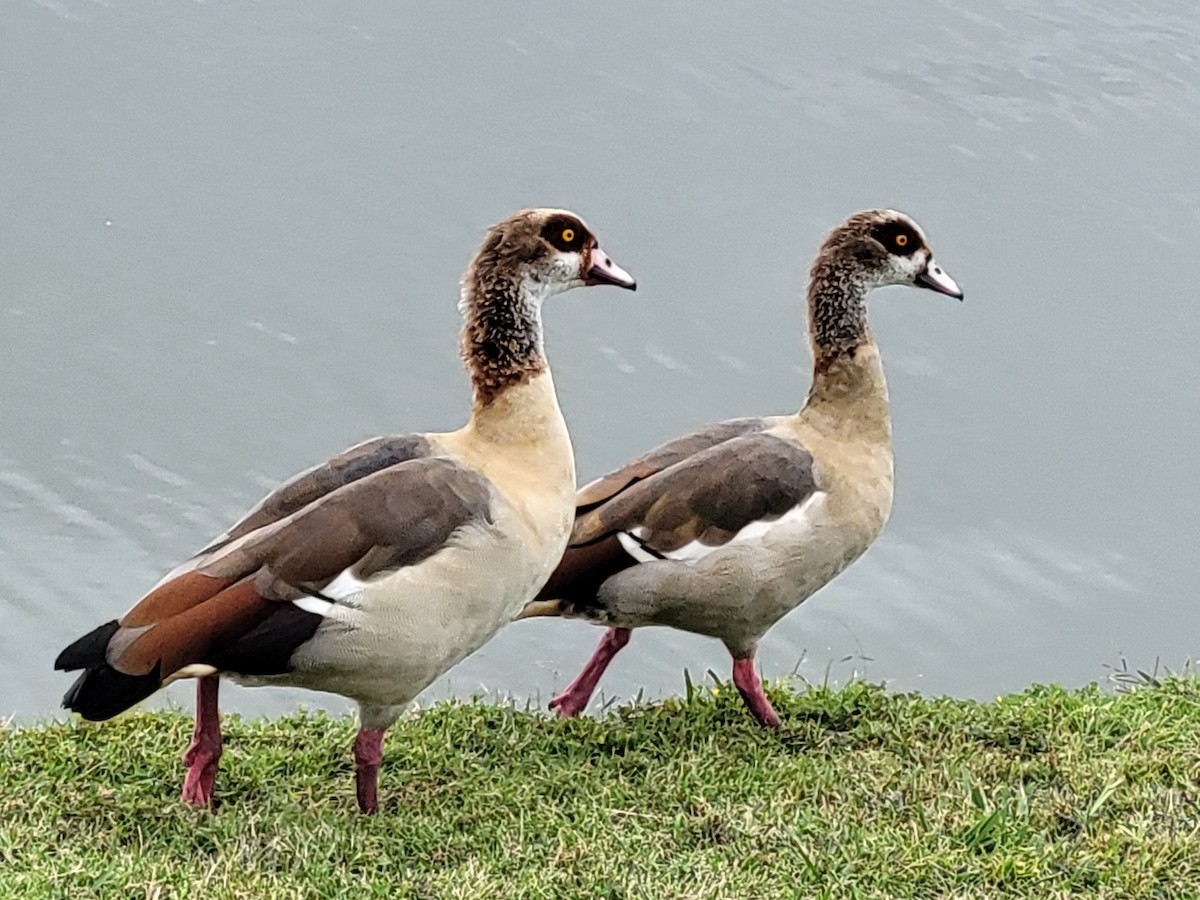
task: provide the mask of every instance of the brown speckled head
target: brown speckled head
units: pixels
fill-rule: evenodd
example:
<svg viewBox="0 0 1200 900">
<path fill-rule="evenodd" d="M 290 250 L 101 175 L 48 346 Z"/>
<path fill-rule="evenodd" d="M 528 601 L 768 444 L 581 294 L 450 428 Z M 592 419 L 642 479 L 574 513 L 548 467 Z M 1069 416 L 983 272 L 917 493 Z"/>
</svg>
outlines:
<svg viewBox="0 0 1200 900">
<path fill-rule="evenodd" d="M 810 335 L 818 365 L 826 358 L 848 352 L 869 339 L 864 301 L 866 293 L 878 286 L 904 284 L 931 289 L 959 299 L 963 296 L 957 285 L 936 262 L 922 230 L 913 219 L 901 212 L 887 209 L 875 209 L 855 213 L 828 234 L 822 243 L 810 272 L 809 301 Z"/>
<path fill-rule="evenodd" d="M 508 386 L 522 382 L 545 369 L 540 310 L 546 297 L 584 285 L 609 284 L 633 290 L 637 283 L 601 249 L 596 238 L 577 214 L 561 209 L 525 209 L 514 214 L 490 228 L 463 278 L 460 308 L 464 316 L 461 350 L 475 389 L 477 403 L 486 404 Z"/>
</svg>

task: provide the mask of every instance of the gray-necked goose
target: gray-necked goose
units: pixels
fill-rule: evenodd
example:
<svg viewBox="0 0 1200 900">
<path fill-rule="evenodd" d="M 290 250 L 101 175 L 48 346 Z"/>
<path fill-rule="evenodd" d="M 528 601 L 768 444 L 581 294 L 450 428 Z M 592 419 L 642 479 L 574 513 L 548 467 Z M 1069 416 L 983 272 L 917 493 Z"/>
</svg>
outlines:
<svg viewBox="0 0 1200 900">
<path fill-rule="evenodd" d="M 959 287 L 935 262 L 922 230 L 910 217 L 892 210 L 870 210 L 854 214 L 826 237 L 812 266 L 808 291 L 809 333 L 814 361 L 812 385 L 805 406 L 794 415 L 732 420 L 703 428 L 667 443 L 579 490 L 570 546 L 548 583 L 523 615 L 568 615 L 611 626 L 585 668 L 551 706 L 566 717 L 582 712 L 610 660 L 629 641 L 631 628 L 660 624 L 721 639 L 733 657 L 733 681 L 753 714 L 765 726 L 779 723 L 752 664 L 758 641 L 777 621 L 837 575 L 866 550 L 885 525 L 893 500 L 893 466 L 888 398 L 879 352 L 869 330 L 864 300 L 871 288 L 909 283 L 961 299 Z"/>
<path fill-rule="evenodd" d="M 470 419 L 458 432 L 385 436 L 365 442 L 294 478 L 268 496 L 232 529 L 165 577 L 122 618 L 106 623 L 67 647 L 56 660 L 58 670 L 84 670 L 65 696 L 63 705 L 94 721 L 111 718 L 179 677 L 199 677 L 194 739 L 185 757 L 184 801 L 209 805 L 222 744 L 216 695 L 220 675 L 249 685 L 288 685 L 341 694 L 359 703 L 360 727 L 355 744 L 358 804 L 364 812 L 374 811 L 384 731 L 420 691 L 508 624 L 545 582 L 565 548 L 571 524 L 575 478 L 572 449 L 543 349 L 541 304 L 547 297 L 578 286 L 603 283 L 634 289 L 635 281 L 608 258 L 579 216 L 560 209 L 521 210 L 489 230 L 461 283 L 462 349 L 475 394 Z"/>
</svg>

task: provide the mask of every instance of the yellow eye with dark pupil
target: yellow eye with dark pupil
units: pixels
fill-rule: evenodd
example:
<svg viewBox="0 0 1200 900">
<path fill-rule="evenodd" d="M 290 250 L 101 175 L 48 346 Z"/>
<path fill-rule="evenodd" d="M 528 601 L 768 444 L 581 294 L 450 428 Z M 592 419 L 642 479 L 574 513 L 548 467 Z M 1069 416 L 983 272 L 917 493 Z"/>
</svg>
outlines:
<svg viewBox="0 0 1200 900">
<path fill-rule="evenodd" d="M 573 241 L 575 237 L 575 231 L 571 228 L 565 228 L 562 233 L 562 239 L 565 243 L 569 243 Z"/>
<path fill-rule="evenodd" d="M 908 243 L 909 239 L 907 235 L 900 234 L 895 237 L 895 242 L 897 246 L 901 247 L 905 247 Z"/>
</svg>

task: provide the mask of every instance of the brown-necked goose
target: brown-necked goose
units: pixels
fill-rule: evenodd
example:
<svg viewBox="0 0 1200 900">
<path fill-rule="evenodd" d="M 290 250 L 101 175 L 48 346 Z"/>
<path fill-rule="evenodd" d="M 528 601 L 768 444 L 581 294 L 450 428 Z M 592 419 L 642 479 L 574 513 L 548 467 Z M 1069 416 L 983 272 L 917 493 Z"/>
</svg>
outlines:
<svg viewBox="0 0 1200 900">
<path fill-rule="evenodd" d="M 185 802 L 209 805 L 222 744 L 216 696 L 220 675 L 248 685 L 288 685 L 341 694 L 358 702 L 360 726 L 354 749 L 359 807 L 366 813 L 377 809 L 376 787 L 384 731 L 420 691 L 508 624 L 544 583 L 565 548 L 572 516 L 575 475 L 572 449 L 543 349 L 541 303 L 550 296 L 581 285 L 610 284 L 635 290 L 635 281 L 606 255 L 579 216 L 563 210 L 539 209 L 520 211 L 489 230 L 461 283 L 462 349 L 475 394 L 469 423 L 456 432 L 385 436 L 365 442 L 296 477 L 268 496 L 232 529 L 168 575 L 120 619 L 106 623 L 67 647 L 56 660 L 58 670 L 85 670 L 65 695 L 63 705 L 94 721 L 111 718 L 179 677 L 199 677 L 194 739 L 186 755 Z"/>
<path fill-rule="evenodd" d="M 808 295 L 809 333 L 814 361 L 812 385 L 805 406 L 794 415 L 733 420 L 706 427 L 669 442 L 579 490 L 570 546 L 548 583 L 522 616 L 553 615 L 580 617 L 610 627 L 586 667 L 551 706 L 566 717 L 583 711 L 602 673 L 636 627 L 660 624 L 721 639 L 733 657 L 733 681 L 753 714 L 765 726 L 780 723 L 753 668 L 758 640 L 782 617 L 831 580 L 867 549 L 887 521 L 893 497 L 893 464 L 887 392 L 879 352 L 869 330 L 864 300 L 871 288 L 908 283 L 962 299 L 958 286 L 935 262 L 922 230 L 910 217 L 892 210 L 869 210 L 851 216 L 826 237 L 811 268 Z"/>
</svg>

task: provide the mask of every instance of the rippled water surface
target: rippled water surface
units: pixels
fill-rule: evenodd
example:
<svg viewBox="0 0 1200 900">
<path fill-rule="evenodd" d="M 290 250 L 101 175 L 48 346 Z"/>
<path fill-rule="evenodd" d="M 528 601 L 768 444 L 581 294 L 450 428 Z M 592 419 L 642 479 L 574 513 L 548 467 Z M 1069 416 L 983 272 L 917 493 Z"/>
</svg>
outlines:
<svg viewBox="0 0 1200 900">
<path fill-rule="evenodd" d="M 1195 508 L 1200 504 L 1196 263 L 1200 253 L 1200 6 L 1191 2 L 785 3 L 439 4 L 109 0 L 9 0 L 0 16 L 0 714 L 51 715 L 69 678 L 50 669 L 61 646 L 117 612 L 284 477 L 360 439 L 382 432 L 456 427 L 469 398 L 456 353 L 456 283 L 485 226 L 522 205 L 566 205 L 583 213 L 642 290 L 574 292 L 548 307 L 548 347 L 585 478 L 689 427 L 731 416 L 794 410 L 809 383 L 801 299 L 807 263 L 823 231 L 859 207 L 889 205 L 914 213 L 968 297 L 963 305 L 898 287 L 875 294 L 871 313 L 892 388 L 897 461 L 896 507 L 888 530 L 865 558 L 771 632 L 760 655 L 765 673 L 842 680 L 857 673 L 904 688 L 982 697 L 1037 681 L 1090 682 L 1118 663 L 1179 665 L 1199 650 Z M 575 674 L 600 632 L 583 624 L 540 621 L 517 624 L 439 682 L 430 697 L 493 690 L 543 700 Z M 727 671 L 723 647 L 692 635 L 640 632 L 603 683 L 608 696 L 678 691 L 683 669 Z M 342 702 L 309 693 L 230 689 L 224 705 L 247 713 Z"/>
</svg>

